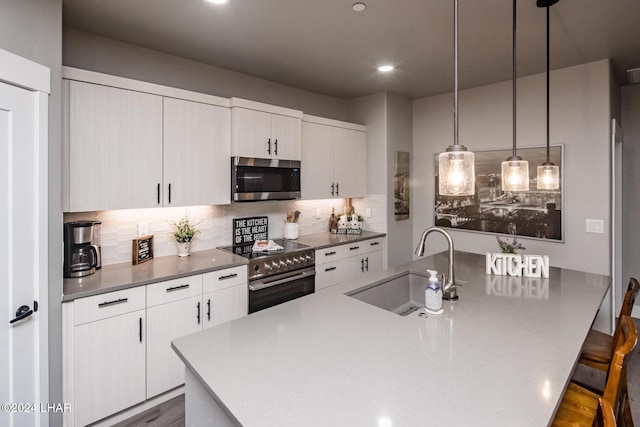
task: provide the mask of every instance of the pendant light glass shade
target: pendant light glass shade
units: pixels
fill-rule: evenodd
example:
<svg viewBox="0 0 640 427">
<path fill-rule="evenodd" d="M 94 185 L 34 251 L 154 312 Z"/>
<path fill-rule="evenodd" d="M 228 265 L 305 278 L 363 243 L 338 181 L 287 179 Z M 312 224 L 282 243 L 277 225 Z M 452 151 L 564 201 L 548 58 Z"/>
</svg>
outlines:
<svg viewBox="0 0 640 427">
<path fill-rule="evenodd" d="M 467 151 L 466 147 L 461 145 L 453 145 L 448 147 L 444 153 L 439 154 L 438 164 L 439 164 L 439 195 L 464 196 L 470 196 L 475 194 L 475 165 L 474 153 Z"/>
<path fill-rule="evenodd" d="M 538 0 L 537 7 L 546 7 L 546 34 L 547 38 L 546 67 L 546 162 L 537 167 L 537 188 L 540 190 L 556 190 L 560 188 L 560 176 L 559 167 L 549 160 L 549 148 L 550 144 L 549 125 L 549 75 L 549 50 L 550 45 L 549 28 L 549 8 L 559 0 Z"/>
<path fill-rule="evenodd" d="M 501 169 L 502 191 L 529 191 L 529 168 L 528 161 L 524 160 L 516 154 L 516 118 L 517 114 L 516 107 L 516 79 L 517 75 L 516 70 L 516 0 L 513 0 L 513 155 L 501 163 Z"/>
<path fill-rule="evenodd" d="M 454 5 L 454 144 L 447 147 L 446 151 L 440 154 L 438 158 L 438 175 L 439 183 L 438 190 L 440 196 L 473 196 L 475 193 L 475 157 L 473 152 L 467 150 L 465 146 L 459 144 L 458 131 L 458 0 L 455 0 Z"/>
</svg>

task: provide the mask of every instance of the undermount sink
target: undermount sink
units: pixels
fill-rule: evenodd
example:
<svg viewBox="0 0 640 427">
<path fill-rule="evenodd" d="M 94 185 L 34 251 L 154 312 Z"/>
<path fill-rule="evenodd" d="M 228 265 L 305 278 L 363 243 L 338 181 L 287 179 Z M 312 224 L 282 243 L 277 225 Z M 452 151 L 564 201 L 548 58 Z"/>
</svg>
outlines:
<svg viewBox="0 0 640 427">
<path fill-rule="evenodd" d="M 366 286 L 346 294 L 351 297 L 399 315 L 405 316 L 425 306 L 425 287 L 428 282 L 428 277 L 408 271 L 395 276 Z"/>
</svg>

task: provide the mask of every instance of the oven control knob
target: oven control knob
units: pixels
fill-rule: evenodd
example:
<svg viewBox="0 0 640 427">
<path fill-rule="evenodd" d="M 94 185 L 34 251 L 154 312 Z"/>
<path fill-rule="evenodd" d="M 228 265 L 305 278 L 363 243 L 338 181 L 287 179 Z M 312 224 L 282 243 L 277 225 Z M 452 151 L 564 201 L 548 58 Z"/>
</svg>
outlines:
<svg viewBox="0 0 640 427">
<path fill-rule="evenodd" d="M 292 266 L 294 264 L 294 260 L 289 258 L 289 259 L 286 260 L 287 267 L 288 266 Z"/>
<path fill-rule="evenodd" d="M 286 267 L 287 264 L 286 263 L 284 260 L 280 260 L 279 262 L 279 266 L 282 267 Z"/>
<path fill-rule="evenodd" d="M 279 267 L 279 263 L 277 261 L 273 261 L 271 264 L 271 268 L 274 270 L 277 270 Z"/>
<path fill-rule="evenodd" d="M 305 258 L 305 260 L 310 262 L 313 261 L 313 257 L 310 255 L 306 255 Z"/>
<path fill-rule="evenodd" d="M 253 272 L 258 272 L 260 269 L 259 265 L 254 265 L 253 270 L 255 271 Z"/>
<path fill-rule="evenodd" d="M 272 267 L 271 264 L 265 263 L 264 268 L 265 272 L 266 272 L 270 271 Z M 255 265 L 254 270 L 258 271 L 260 267 L 256 266 Z"/>
</svg>

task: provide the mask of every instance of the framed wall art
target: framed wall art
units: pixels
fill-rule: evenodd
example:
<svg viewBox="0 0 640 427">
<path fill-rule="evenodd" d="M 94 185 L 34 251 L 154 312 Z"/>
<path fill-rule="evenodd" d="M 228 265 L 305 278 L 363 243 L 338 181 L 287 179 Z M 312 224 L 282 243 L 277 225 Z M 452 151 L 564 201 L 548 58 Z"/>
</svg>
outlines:
<svg viewBox="0 0 640 427">
<path fill-rule="evenodd" d="M 436 226 L 468 231 L 506 234 L 557 241 L 563 241 L 564 159 L 564 145 L 555 145 L 550 147 L 550 161 L 560 167 L 560 188 L 556 190 L 537 190 L 537 167 L 546 161 L 546 147 L 520 148 L 517 154 L 529 162 L 529 174 L 530 190 L 526 192 L 503 192 L 501 188 L 501 163 L 513 154 L 511 149 L 479 151 L 474 150 L 476 180 L 474 196 L 439 196 L 438 191 L 438 156 L 435 154 L 435 189 L 434 212 Z"/>
<path fill-rule="evenodd" d="M 394 197 L 394 204 L 395 220 L 407 220 L 410 216 L 410 153 L 397 151 L 395 153 Z"/>
</svg>

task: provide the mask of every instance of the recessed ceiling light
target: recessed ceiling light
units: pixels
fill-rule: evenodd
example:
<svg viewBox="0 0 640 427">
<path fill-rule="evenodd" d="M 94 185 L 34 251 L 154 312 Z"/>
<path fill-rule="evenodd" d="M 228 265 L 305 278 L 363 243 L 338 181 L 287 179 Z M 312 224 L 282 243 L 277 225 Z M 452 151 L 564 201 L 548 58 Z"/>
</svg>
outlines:
<svg viewBox="0 0 640 427">
<path fill-rule="evenodd" d="M 361 12 L 365 10 L 366 8 L 366 4 L 362 3 L 358 2 L 360 3 L 354 3 L 352 7 L 353 11 L 357 12 Z"/>
<path fill-rule="evenodd" d="M 394 66 L 392 65 L 383 65 L 378 67 L 378 71 L 383 72 L 389 72 L 394 70 Z"/>
<path fill-rule="evenodd" d="M 228 0 L 206 0 L 207 2 L 215 4 L 224 4 L 228 2 Z"/>
</svg>

